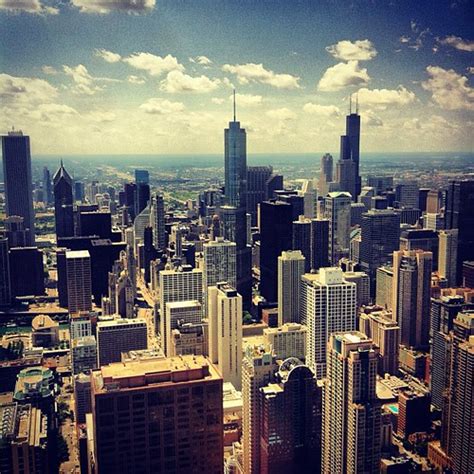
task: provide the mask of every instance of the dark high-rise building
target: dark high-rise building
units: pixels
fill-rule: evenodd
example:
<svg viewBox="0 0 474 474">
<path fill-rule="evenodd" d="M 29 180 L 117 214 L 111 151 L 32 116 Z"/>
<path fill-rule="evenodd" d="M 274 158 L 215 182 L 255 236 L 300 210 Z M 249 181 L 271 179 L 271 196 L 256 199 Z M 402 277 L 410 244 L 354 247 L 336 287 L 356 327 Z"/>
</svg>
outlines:
<svg viewBox="0 0 474 474">
<path fill-rule="evenodd" d="M 51 204 L 53 201 L 52 185 L 51 181 L 51 177 L 49 169 L 45 166 L 43 169 L 43 184 L 44 198 L 44 202 L 47 204 Z"/>
<path fill-rule="evenodd" d="M 312 251 L 311 260 L 311 270 L 315 271 L 321 268 L 329 266 L 329 228 L 330 222 L 326 219 L 321 219 L 312 219 L 311 221 L 312 233 L 311 231 L 312 238 L 311 253 Z"/>
<path fill-rule="evenodd" d="M 465 261 L 464 263 L 463 261 L 462 272 L 462 283 L 461 281 L 462 286 L 470 288 L 474 288 L 474 261 Z"/>
<path fill-rule="evenodd" d="M 77 235 L 82 237 L 93 236 L 97 236 L 102 239 L 110 239 L 112 235 L 111 213 L 102 211 L 92 211 L 90 212 L 87 211 L 83 212 L 78 212 L 77 217 Z"/>
<path fill-rule="evenodd" d="M 273 171 L 272 166 L 254 166 L 250 167 L 247 167 L 247 212 L 251 214 L 252 218 L 252 225 L 257 226 L 257 208 L 258 204 L 266 199 L 266 188 L 267 182 L 271 176 Z"/>
<path fill-rule="evenodd" d="M 260 272 L 261 276 L 260 287 L 260 292 L 269 302 L 273 302 L 277 301 L 277 276 L 278 258 L 282 252 L 292 249 L 292 226 L 293 218 L 291 205 L 281 201 L 265 201 L 260 204 L 261 245 L 260 252 Z"/>
<path fill-rule="evenodd" d="M 140 214 L 147 205 L 150 200 L 150 186 L 145 183 L 137 183 L 136 187 L 137 192 L 136 201 L 136 215 Z"/>
<path fill-rule="evenodd" d="M 438 270 L 439 242 L 439 236 L 437 231 L 426 229 L 407 229 L 400 232 L 400 250 L 413 250 L 420 249 L 433 253 L 433 271 Z"/>
<path fill-rule="evenodd" d="M 361 230 L 360 259 L 361 269 L 368 274 L 371 282 L 371 295 L 375 296 L 375 279 L 377 269 L 391 262 L 393 252 L 399 249 L 400 229 L 400 220 L 398 215 L 392 211 L 388 210 L 372 210 L 362 214 Z"/>
<path fill-rule="evenodd" d="M 25 229 L 24 224 L 24 219 L 19 216 L 9 216 L 4 221 L 5 231 L 5 235 L 8 239 L 9 247 L 24 247 L 28 245 L 27 243 L 29 238 L 29 231 Z"/>
<path fill-rule="evenodd" d="M 291 358 L 284 361 L 276 375 L 274 383 L 270 383 L 259 390 L 260 399 L 259 403 L 261 424 L 260 437 L 260 474 L 300 474 L 320 472 L 321 462 L 322 395 L 322 388 L 318 385 L 314 374 L 310 368 L 295 358 Z"/>
<path fill-rule="evenodd" d="M 460 284 L 462 279 L 462 265 L 464 261 L 470 261 L 474 260 L 474 180 L 469 181 L 453 181 L 449 183 L 445 213 L 445 223 L 446 229 L 459 229 L 458 242 L 457 267 L 457 283 Z"/>
<path fill-rule="evenodd" d="M 132 222 L 135 218 L 136 214 L 136 201 L 137 187 L 135 183 L 124 183 L 124 204 L 128 209 Z"/>
<path fill-rule="evenodd" d="M 56 252 L 57 274 L 57 283 L 59 306 L 66 308 L 68 307 L 68 297 L 67 276 L 66 255 L 67 249 L 63 248 L 58 248 Z"/>
<path fill-rule="evenodd" d="M 265 192 L 265 199 L 267 200 L 274 199 L 275 197 L 275 191 L 284 189 L 284 180 L 283 175 L 273 174 L 268 178 L 268 179 L 266 183 Z"/>
<path fill-rule="evenodd" d="M 53 178 L 54 188 L 55 220 L 56 237 L 70 237 L 74 235 L 73 188 L 73 183 L 72 179 L 64 167 L 62 160 L 60 166 Z"/>
<path fill-rule="evenodd" d="M 368 176 L 366 182 L 367 186 L 373 187 L 377 194 L 381 194 L 393 188 L 393 176 Z"/>
<path fill-rule="evenodd" d="M 23 135 L 22 131 L 11 131 L 5 136 L 1 136 L 2 142 L 3 171 L 5 191 L 5 209 L 7 217 L 12 216 L 19 216 L 23 218 L 25 227 L 28 231 L 28 238 L 27 245 L 34 245 L 35 238 L 34 223 L 35 215 L 34 217 L 32 190 L 32 178 L 31 167 L 30 144 L 29 137 Z"/>
<path fill-rule="evenodd" d="M 148 185 L 149 183 L 149 174 L 148 170 L 139 169 L 135 169 L 135 182 L 138 186 L 140 184 L 144 184 Z"/>
<path fill-rule="evenodd" d="M 422 213 L 427 211 L 427 201 L 430 190 L 429 188 L 421 188 L 419 189 L 418 198 L 418 205 L 415 207 L 418 207 Z"/>
<path fill-rule="evenodd" d="M 292 211 L 293 221 L 298 220 L 299 216 L 304 215 L 304 196 L 298 195 L 296 191 L 281 190 L 275 193 L 275 198 L 281 201 L 286 202 L 292 205 Z"/>
<path fill-rule="evenodd" d="M 84 183 L 77 181 L 75 181 L 74 186 L 74 192 L 75 200 L 81 202 L 84 200 Z"/>
<path fill-rule="evenodd" d="M 37 296 L 45 294 L 43 256 L 43 252 L 36 247 L 25 247 L 21 248 L 10 248 L 10 270 L 12 295 L 16 297 L 19 296 L 29 296 L 33 295 Z"/>
<path fill-rule="evenodd" d="M 292 249 L 295 250 L 300 250 L 302 254 L 305 258 L 305 273 L 309 273 L 311 269 L 312 243 L 312 223 L 311 219 L 305 218 L 304 216 L 300 216 L 300 218 L 292 223 L 292 238 L 293 236 Z"/>
<path fill-rule="evenodd" d="M 139 360 L 108 365 L 92 372 L 91 383 L 92 406 L 95 438 L 96 472 L 100 474 L 117 472 L 219 474 L 223 473 L 224 446 L 222 378 L 216 368 L 203 356 L 184 355 L 179 357 L 151 360 Z"/>
<path fill-rule="evenodd" d="M 151 226 L 153 230 L 153 244 L 156 250 L 162 250 L 166 248 L 166 238 L 165 217 L 165 213 L 164 200 L 161 194 L 158 193 L 152 197 L 151 201 L 150 218 Z"/>
<path fill-rule="evenodd" d="M 0 306 L 8 306 L 11 301 L 11 294 L 10 273 L 9 252 L 8 239 L 6 238 L 0 237 Z"/>
</svg>

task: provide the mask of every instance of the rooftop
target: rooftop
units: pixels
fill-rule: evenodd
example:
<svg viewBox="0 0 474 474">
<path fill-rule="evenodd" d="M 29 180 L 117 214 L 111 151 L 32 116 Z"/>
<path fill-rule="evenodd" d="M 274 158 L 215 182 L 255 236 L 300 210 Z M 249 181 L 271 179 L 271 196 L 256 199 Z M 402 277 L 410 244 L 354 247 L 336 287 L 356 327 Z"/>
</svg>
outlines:
<svg viewBox="0 0 474 474">
<path fill-rule="evenodd" d="M 73 259 L 86 258 L 90 258 L 90 255 L 88 250 L 79 250 L 77 251 L 67 251 L 66 254 L 66 259 Z"/>
<path fill-rule="evenodd" d="M 35 317 L 32 321 L 31 325 L 33 330 L 36 331 L 44 329 L 47 329 L 60 326 L 59 325 L 59 324 L 53 320 L 50 316 L 41 314 Z"/>
</svg>

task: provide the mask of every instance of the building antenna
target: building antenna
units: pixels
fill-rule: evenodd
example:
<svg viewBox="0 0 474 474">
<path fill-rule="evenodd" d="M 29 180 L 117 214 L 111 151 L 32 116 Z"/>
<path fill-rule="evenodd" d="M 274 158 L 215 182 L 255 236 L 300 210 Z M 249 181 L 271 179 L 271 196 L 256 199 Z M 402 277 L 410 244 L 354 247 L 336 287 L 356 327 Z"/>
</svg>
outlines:
<svg viewBox="0 0 474 474">
<path fill-rule="evenodd" d="M 236 119 L 236 93 L 234 88 L 233 90 L 233 120 L 235 123 Z"/>
</svg>

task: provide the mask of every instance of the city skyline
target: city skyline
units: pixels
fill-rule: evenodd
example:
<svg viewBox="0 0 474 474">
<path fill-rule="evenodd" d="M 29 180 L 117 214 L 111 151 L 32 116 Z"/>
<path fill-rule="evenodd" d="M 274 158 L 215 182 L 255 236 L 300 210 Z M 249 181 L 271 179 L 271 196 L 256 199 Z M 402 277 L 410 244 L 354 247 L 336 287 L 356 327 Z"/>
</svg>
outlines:
<svg viewBox="0 0 474 474">
<path fill-rule="evenodd" d="M 18 4 L 4 0 L 0 2 L 0 21 L 2 25 L 3 61 L 0 77 L 0 91 L 3 101 L 0 129 L 22 128 L 34 142 L 33 154 L 152 153 L 222 153 L 222 128 L 232 117 L 232 89 L 237 89 L 238 118 L 249 134 L 249 153 L 282 152 L 293 153 L 337 150 L 351 94 L 358 94 L 362 125 L 361 152 L 388 151 L 472 151 L 471 130 L 474 92 L 471 86 L 473 42 L 470 38 L 467 2 L 438 2 L 434 13 L 428 1 L 413 6 L 408 2 L 297 2 L 276 1 L 272 9 L 249 2 L 223 2 L 211 8 L 210 2 L 133 2 L 125 0 L 111 4 L 103 0 L 60 2 L 53 0 L 27 0 Z M 16 33 L 21 28 L 23 41 L 18 43 Z"/>
</svg>

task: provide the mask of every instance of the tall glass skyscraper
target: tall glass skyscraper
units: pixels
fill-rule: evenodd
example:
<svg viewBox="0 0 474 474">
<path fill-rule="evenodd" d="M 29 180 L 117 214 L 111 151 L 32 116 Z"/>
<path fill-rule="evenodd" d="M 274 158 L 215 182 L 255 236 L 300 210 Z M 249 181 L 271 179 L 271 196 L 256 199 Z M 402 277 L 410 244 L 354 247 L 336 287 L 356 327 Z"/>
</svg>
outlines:
<svg viewBox="0 0 474 474">
<path fill-rule="evenodd" d="M 64 167 L 62 161 L 60 167 L 55 174 L 53 179 L 54 185 L 55 220 L 55 225 L 57 237 L 70 237 L 74 236 L 74 224 L 73 201 L 73 183 L 72 179 Z"/>
<path fill-rule="evenodd" d="M 2 137 L 2 144 L 3 172 L 5 185 L 6 213 L 7 217 L 12 216 L 18 216 L 23 217 L 25 227 L 28 231 L 27 240 L 27 244 L 33 246 L 35 241 L 34 230 L 34 215 L 32 193 L 32 185 L 31 162 L 29 137 L 23 135 L 22 131 L 12 131 Z"/>
</svg>

